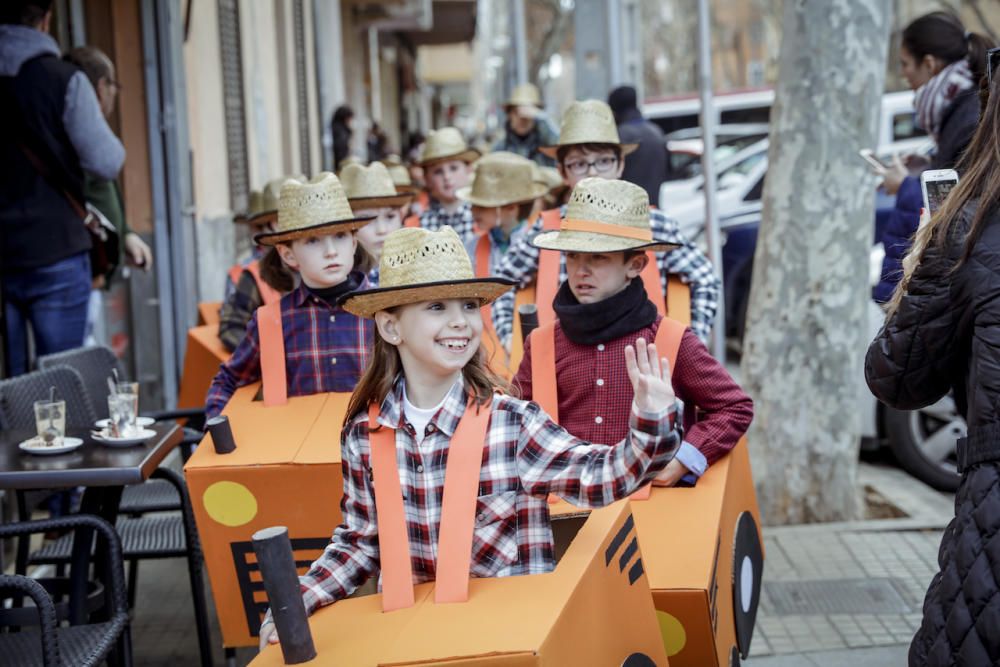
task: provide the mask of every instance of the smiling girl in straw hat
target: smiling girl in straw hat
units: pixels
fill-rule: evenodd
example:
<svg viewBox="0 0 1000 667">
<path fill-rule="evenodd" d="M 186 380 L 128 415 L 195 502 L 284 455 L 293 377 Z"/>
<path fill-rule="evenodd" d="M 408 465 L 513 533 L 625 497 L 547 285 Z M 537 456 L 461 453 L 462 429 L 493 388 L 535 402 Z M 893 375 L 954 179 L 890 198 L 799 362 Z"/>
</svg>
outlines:
<svg viewBox="0 0 1000 667">
<path fill-rule="evenodd" d="M 323 172 L 307 183 L 290 178 L 282 185 L 277 217 L 272 231 L 256 235 L 255 242 L 273 247 L 267 257 L 276 258 L 299 277 L 299 285 L 275 303 L 259 308 L 250 320 L 245 338 L 214 379 L 207 398 L 206 415 L 211 418 L 219 414 L 238 387 L 263 379 L 265 403 L 283 402 L 284 396 L 352 391 L 367 362 L 372 335 L 371 323 L 346 312 L 337 305 L 339 298 L 352 291 L 368 287 L 367 276 L 370 260 L 354 233 L 372 219 L 353 214 L 339 179 L 331 173 Z M 262 358 L 285 358 L 273 375 L 262 375 Z"/>
<path fill-rule="evenodd" d="M 445 127 L 430 133 L 425 142 L 419 162 L 422 168 L 429 197 L 428 208 L 416 219 L 411 218 L 406 221 L 407 226 L 417 226 L 434 231 L 446 226 L 452 227 L 465 242 L 475 236 L 470 206 L 456 197 L 457 191 L 468 184 L 471 174 L 471 165 L 479 156 L 478 150 L 470 149 L 458 129 L 451 127 Z"/>
<path fill-rule="evenodd" d="M 503 394 L 504 384 L 489 371 L 479 347 L 483 324 L 479 310 L 511 286 L 505 280 L 475 277 L 461 241 L 451 228 L 437 232 L 408 228 L 392 233 L 386 241 L 381 263 L 381 287 L 350 294 L 344 301 L 345 310 L 376 321 L 378 331 L 371 362 L 352 397 L 342 443 L 344 470 L 343 523 L 335 529 L 331 543 L 301 581 L 307 611 L 344 598 L 371 576 L 381 573 L 384 611 L 412 606 L 414 584 L 434 579 L 436 602 L 465 602 L 469 576 L 496 577 L 549 572 L 555 567 L 547 494 L 555 493 L 582 507 L 600 507 L 625 497 L 653 478 L 669 461 L 680 442 L 674 423 L 677 405 L 655 348 L 640 341 L 618 360 L 628 369 L 635 395 L 630 432 L 617 446 L 594 444 L 572 437 L 535 405 Z M 269 615 L 260 631 L 261 642 L 276 641 Z"/>
<path fill-rule="evenodd" d="M 341 178 L 349 202 L 356 216 L 373 218 L 371 222 L 357 231 L 358 240 L 373 259 L 375 264 L 368 275 L 370 286 L 378 286 L 379 274 L 377 263 L 380 259 L 385 238 L 392 232 L 401 228 L 403 221 L 403 214 L 413 198 L 413 194 L 399 192 L 387 167 L 380 161 L 367 166 L 351 165 L 343 170 Z"/>
</svg>

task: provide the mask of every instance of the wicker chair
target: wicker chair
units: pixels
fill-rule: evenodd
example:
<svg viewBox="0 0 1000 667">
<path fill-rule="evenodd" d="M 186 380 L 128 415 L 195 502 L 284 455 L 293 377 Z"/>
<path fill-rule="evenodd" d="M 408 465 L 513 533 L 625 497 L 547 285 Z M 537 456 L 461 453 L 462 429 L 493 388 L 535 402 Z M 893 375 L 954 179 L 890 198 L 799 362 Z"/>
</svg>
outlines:
<svg viewBox="0 0 1000 667">
<path fill-rule="evenodd" d="M 76 515 L 62 518 L 0 525 L 0 538 L 21 537 L 53 530 L 93 530 L 106 545 L 104 569 L 107 574 L 104 591 L 106 599 L 107 621 L 60 628 L 55 603 L 40 582 L 21 575 L 0 575 L 0 599 L 29 597 L 34 603 L 34 608 L 0 608 L 0 627 L 18 627 L 21 631 L 0 633 L 0 651 L 4 664 L 21 665 L 43 665 L 47 667 L 88 667 L 100 664 L 106 657 L 114 664 L 131 667 L 132 659 L 128 609 L 126 599 L 121 546 L 118 535 L 106 521 L 90 515 Z"/>
<path fill-rule="evenodd" d="M 129 563 L 128 600 L 134 604 L 139 560 L 186 557 L 187 561 L 199 643 L 203 665 L 212 665 L 208 617 L 203 579 L 204 563 L 187 489 L 181 476 L 168 468 L 161 468 L 153 472 L 154 483 L 168 484 L 177 500 L 180 512 L 144 515 L 136 518 L 120 517 L 116 527 L 122 539 L 124 557 Z M 97 419 L 80 373 L 67 366 L 57 366 L 0 382 L 0 428 L 34 428 L 33 402 L 39 395 L 47 395 L 49 386 L 56 386 L 59 395 L 67 398 L 67 425 L 90 427 Z M 29 554 L 26 539 L 19 540 L 16 572 L 24 574 L 29 564 L 53 564 L 62 567 L 70 563 L 72 551 L 72 535 L 66 535 Z M 22 521 L 29 518 L 32 505 L 20 491 L 17 503 Z"/>
</svg>

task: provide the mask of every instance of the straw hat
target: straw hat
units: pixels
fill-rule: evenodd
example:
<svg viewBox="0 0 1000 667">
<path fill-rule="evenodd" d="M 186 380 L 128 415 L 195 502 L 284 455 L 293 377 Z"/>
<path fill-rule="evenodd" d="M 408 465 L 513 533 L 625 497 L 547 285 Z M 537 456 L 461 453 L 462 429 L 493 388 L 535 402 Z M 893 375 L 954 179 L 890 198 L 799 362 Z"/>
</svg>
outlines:
<svg viewBox="0 0 1000 667">
<path fill-rule="evenodd" d="M 281 187 L 277 219 L 274 231 L 256 235 L 254 239 L 257 244 L 272 245 L 311 235 L 321 230 L 334 228 L 348 230 L 358 229 L 372 220 L 373 216 L 355 217 L 339 179 L 331 172 L 322 172 L 307 182 L 291 179 L 286 180 Z"/>
<path fill-rule="evenodd" d="M 354 211 L 389 207 L 396 208 L 406 205 L 412 200 L 412 194 L 398 193 L 386 166 L 380 162 L 375 162 L 366 167 L 359 165 L 349 165 L 342 170 L 340 178 L 349 202 Z"/>
<path fill-rule="evenodd" d="M 379 268 L 380 288 L 353 292 L 341 302 L 344 309 L 360 317 L 371 318 L 378 311 L 402 305 L 435 299 L 474 298 L 486 306 L 514 285 L 514 281 L 497 278 L 476 278 L 467 252 L 460 238 L 452 228 L 446 226 L 437 231 L 429 231 L 423 228 L 403 228 L 390 233 L 385 239 Z"/>
<path fill-rule="evenodd" d="M 389 168 L 396 166 L 404 166 L 401 157 L 397 154 L 389 154 L 380 160 L 380 162 Z"/>
<path fill-rule="evenodd" d="M 564 181 L 558 170 L 552 167 L 542 166 L 531 160 L 533 171 L 533 181 L 544 186 L 548 192 L 564 185 Z"/>
<path fill-rule="evenodd" d="M 268 182 L 262 190 L 251 190 L 249 198 L 249 206 L 247 211 L 236 216 L 233 222 L 252 224 L 264 224 L 272 221 L 276 218 L 281 186 L 286 179 L 282 177 Z"/>
<path fill-rule="evenodd" d="M 479 157 L 480 153 L 474 149 L 469 148 L 465 140 L 457 129 L 453 127 L 446 127 L 429 133 L 425 141 L 419 162 L 421 166 L 426 167 L 436 163 L 448 160 L 461 160 L 467 162 L 473 162 Z"/>
<path fill-rule="evenodd" d="M 532 244 L 539 248 L 569 252 L 614 252 L 639 249 L 658 250 L 668 250 L 678 247 L 676 243 L 661 242 L 654 239 L 650 225 L 648 195 L 642 187 L 622 180 L 612 180 L 590 177 L 580 181 L 573 189 L 559 230 L 541 233 L 533 239 Z"/>
<path fill-rule="evenodd" d="M 527 106 L 542 107 L 542 103 L 540 93 L 537 87 L 530 83 L 526 83 L 516 86 L 513 90 L 509 98 L 504 104 L 505 107 Z"/>
<path fill-rule="evenodd" d="M 531 201 L 546 194 L 548 188 L 533 181 L 533 162 L 516 154 L 502 151 L 486 155 L 475 163 L 475 172 L 471 186 L 463 187 L 456 191 L 456 197 L 473 205 L 492 208 Z"/>
<path fill-rule="evenodd" d="M 412 182 L 409 171 L 405 165 L 400 164 L 392 166 L 387 165 L 388 172 L 398 193 L 415 193 L 417 189 Z"/>
<path fill-rule="evenodd" d="M 540 147 L 539 151 L 550 157 L 555 158 L 560 147 L 593 143 L 618 145 L 625 156 L 638 148 L 637 143 L 621 144 L 617 128 L 612 111 L 606 103 L 598 100 L 584 100 L 572 103 L 563 114 L 560 129 L 559 141 L 557 145 Z"/>
</svg>

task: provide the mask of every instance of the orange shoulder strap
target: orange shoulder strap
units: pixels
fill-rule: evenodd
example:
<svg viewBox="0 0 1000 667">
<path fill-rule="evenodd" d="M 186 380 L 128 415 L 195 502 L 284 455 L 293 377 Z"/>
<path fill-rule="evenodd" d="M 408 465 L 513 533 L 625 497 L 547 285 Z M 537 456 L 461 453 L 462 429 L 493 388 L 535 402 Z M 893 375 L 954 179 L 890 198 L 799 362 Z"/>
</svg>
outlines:
<svg viewBox="0 0 1000 667">
<path fill-rule="evenodd" d="M 274 302 L 279 301 L 281 297 L 281 293 L 270 286 L 267 282 L 262 279 L 260 272 L 260 264 L 259 260 L 254 260 L 247 265 L 246 270 L 250 272 L 254 279 L 257 287 L 261 295 L 263 304 L 268 305 Z"/>
<path fill-rule="evenodd" d="M 490 260 L 490 241 L 486 233 L 479 236 L 476 244 L 475 261 L 476 278 L 489 278 L 491 273 L 489 264 Z"/>
<path fill-rule="evenodd" d="M 231 266 L 228 270 L 228 276 L 234 285 L 238 284 L 241 275 L 244 267 L 238 264 Z"/>
<path fill-rule="evenodd" d="M 690 324 L 691 320 L 691 295 L 690 286 L 684 283 L 678 275 L 672 274 L 668 276 L 666 305 L 667 309 L 666 316 L 683 324 Z"/>
<path fill-rule="evenodd" d="M 404 222 L 404 227 L 410 227 L 414 228 L 416 227 L 420 227 L 420 221 L 419 216 L 415 215 L 411 215 L 406 218 Z"/>
<path fill-rule="evenodd" d="M 555 347 L 554 334 L 556 322 L 553 320 L 536 328 L 529 336 L 531 348 L 532 400 L 540 406 L 554 422 L 559 423 L 559 413 L 557 387 L 555 368 Z"/>
<path fill-rule="evenodd" d="M 641 278 L 647 294 L 647 298 L 655 304 L 658 312 L 661 316 L 666 314 L 666 302 L 664 295 L 660 274 L 656 260 L 655 254 L 651 251 L 646 252 L 648 260 L 641 274 Z"/>
<path fill-rule="evenodd" d="M 472 556 L 471 552 L 483 449 L 486 441 L 490 410 L 468 406 L 451 440 L 445 476 L 438 544 L 437 580 L 435 587 L 435 602 L 440 603 L 463 602 L 468 600 L 468 583 Z M 370 431 L 371 461 L 375 495 L 383 589 L 383 610 L 388 611 L 413 606 L 414 600 L 410 549 L 395 447 L 395 430 L 377 425 L 378 408 L 373 404 L 369 409 L 369 428 L 378 430 Z"/>
<path fill-rule="evenodd" d="M 536 303 L 539 326 L 556 320 L 552 304 L 559 287 L 560 253 L 540 250 L 536 280 Z M 543 231 L 555 231 L 559 229 L 561 220 L 560 209 L 556 208 L 541 212 Z"/>
<path fill-rule="evenodd" d="M 269 407 L 287 403 L 287 385 L 283 331 L 280 300 L 263 306 L 256 311 L 257 316 L 260 348 L 260 357 L 264 406 Z"/>
</svg>

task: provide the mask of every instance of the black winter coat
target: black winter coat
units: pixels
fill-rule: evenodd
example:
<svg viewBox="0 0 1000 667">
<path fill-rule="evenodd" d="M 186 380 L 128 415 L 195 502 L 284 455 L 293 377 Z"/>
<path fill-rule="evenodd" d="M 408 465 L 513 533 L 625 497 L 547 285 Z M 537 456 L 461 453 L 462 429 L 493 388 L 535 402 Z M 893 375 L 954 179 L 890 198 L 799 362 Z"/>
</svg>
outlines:
<svg viewBox="0 0 1000 667">
<path fill-rule="evenodd" d="M 990 214 L 969 258 L 952 272 L 962 255 L 974 208 L 970 205 L 943 245 L 930 245 L 912 278 L 901 305 L 869 347 L 865 366 L 866 380 L 877 398 L 897 409 L 914 409 L 931 404 L 952 390 L 968 422 L 968 437 L 958 442 L 959 469 L 963 476 L 955 500 L 956 515 L 944 533 L 938 557 L 940 567 L 925 596 L 922 624 L 910 647 L 909 664 L 914 667 L 999 665 L 1000 661 L 1000 211 Z"/>
</svg>

